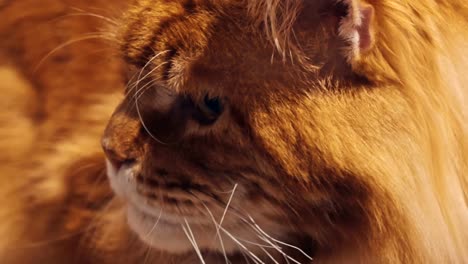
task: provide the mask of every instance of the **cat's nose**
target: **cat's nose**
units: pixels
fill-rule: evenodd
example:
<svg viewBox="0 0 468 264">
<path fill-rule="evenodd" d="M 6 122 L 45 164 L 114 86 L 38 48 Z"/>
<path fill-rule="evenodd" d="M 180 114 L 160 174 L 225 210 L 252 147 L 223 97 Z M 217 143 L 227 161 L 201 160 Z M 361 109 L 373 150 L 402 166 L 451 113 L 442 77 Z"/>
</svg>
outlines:
<svg viewBox="0 0 468 264">
<path fill-rule="evenodd" d="M 111 139 L 105 136 L 101 139 L 101 144 L 104 152 L 107 158 L 107 159 L 117 171 L 124 165 L 131 165 L 136 162 L 136 157 L 132 157 L 131 155 L 123 154 L 117 151 L 113 145 Z"/>
<path fill-rule="evenodd" d="M 118 170 L 124 165 L 129 165 L 135 163 L 142 155 L 143 143 L 142 145 L 141 125 L 139 119 L 129 114 L 127 110 L 128 106 L 122 103 L 116 110 L 110 119 L 104 132 L 104 134 L 101 140 L 101 144 L 104 152 L 109 162 Z"/>
</svg>

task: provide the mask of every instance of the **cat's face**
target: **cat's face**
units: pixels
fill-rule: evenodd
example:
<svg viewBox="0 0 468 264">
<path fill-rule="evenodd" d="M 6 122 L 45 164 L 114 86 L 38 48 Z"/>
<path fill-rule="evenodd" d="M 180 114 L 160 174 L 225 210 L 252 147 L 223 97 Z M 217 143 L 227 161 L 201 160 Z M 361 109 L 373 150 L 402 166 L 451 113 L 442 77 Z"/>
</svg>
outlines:
<svg viewBox="0 0 468 264">
<path fill-rule="evenodd" d="M 135 69 L 133 79 L 126 91 L 127 95 L 110 120 L 103 139 L 103 146 L 108 157 L 108 173 L 113 189 L 127 202 L 129 224 L 142 240 L 156 248 L 173 252 L 181 252 L 193 249 L 190 240 L 194 236 L 198 247 L 221 252 L 243 251 L 243 246 L 255 251 L 262 250 L 253 243 L 273 245 L 276 239 L 295 245 L 303 238 L 303 224 L 317 225 L 333 216 L 334 209 L 328 202 L 329 193 L 319 190 L 324 183 L 334 187 L 333 180 L 325 182 L 311 177 L 324 175 L 330 171 L 313 161 L 317 155 L 312 142 L 302 140 L 303 132 L 314 128 L 307 109 L 314 106 L 314 97 L 320 97 L 331 72 L 337 70 L 341 77 L 348 69 L 343 65 L 345 58 L 328 54 L 339 53 L 340 46 L 336 37 L 338 6 L 320 0 L 316 10 L 309 7 L 308 16 L 299 17 L 295 36 L 304 46 L 305 54 L 286 56 L 284 61 L 267 37 L 262 25 L 256 24 L 244 3 L 237 1 L 149 1 L 140 1 L 127 15 L 120 30 L 124 57 Z M 311 221 L 311 214 L 323 216 Z M 320 70 L 311 64 L 321 66 Z"/>
<path fill-rule="evenodd" d="M 194 116 L 199 111 L 190 99 L 174 95 L 174 101 L 168 108 L 169 112 L 163 112 L 159 109 L 143 105 L 146 100 L 157 101 L 159 96 L 148 90 L 137 103 L 139 110 L 135 110 L 135 101 L 124 102 L 115 113 L 107 129 L 103 143 L 108 155 L 108 173 L 113 190 L 128 203 L 128 217 L 130 226 L 147 243 L 157 248 L 177 252 L 193 249 L 185 232 L 193 232 L 199 248 L 231 252 L 239 250 L 239 245 L 230 236 L 257 243 L 261 243 L 259 230 L 254 227 L 257 222 L 267 234 L 282 240 L 285 234 L 293 231 L 288 222 L 290 217 L 294 219 L 294 213 L 288 209 L 287 184 L 281 183 L 277 173 L 270 164 L 268 154 L 255 145 L 246 128 L 232 120 L 232 114 L 223 100 L 223 112 L 213 124 L 201 126 Z M 196 127 L 193 132 L 188 129 L 180 131 L 181 126 Z M 217 234 L 218 228 L 225 244 L 221 245 Z M 142 123 L 138 114 L 132 111 L 140 111 Z M 167 128 L 167 137 L 161 132 Z M 143 109 L 152 109 L 149 113 Z M 171 135 L 171 129 L 175 134 Z"/>
</svg>

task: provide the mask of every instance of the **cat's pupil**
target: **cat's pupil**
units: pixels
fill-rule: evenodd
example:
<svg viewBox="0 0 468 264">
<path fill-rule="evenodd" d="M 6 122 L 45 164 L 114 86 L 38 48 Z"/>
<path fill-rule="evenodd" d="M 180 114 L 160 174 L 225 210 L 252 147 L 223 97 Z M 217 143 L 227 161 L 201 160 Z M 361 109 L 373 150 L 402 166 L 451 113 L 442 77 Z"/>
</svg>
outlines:
<svg viewBox="0 0 468 264">
<path fill-rule="evenodd" d="M 206 108 L 216 115 L 220 115 L 223 109 L 222 105 L 219 98 L 220 97 L 210 98 L 209 98 L 207 94 L 204 98 L 204 103 Z"/>
<path fill-rule="evenodd" d="M 196 120 L 202 125 L 210 125 L 214 124 L 219 117 L 223 113 L 224 107 L 222 101 L 219 97 L 210 97 L 206 94 L 202 101 L 196 105 L 196 108 L 193 117 Z"/>
</svg>

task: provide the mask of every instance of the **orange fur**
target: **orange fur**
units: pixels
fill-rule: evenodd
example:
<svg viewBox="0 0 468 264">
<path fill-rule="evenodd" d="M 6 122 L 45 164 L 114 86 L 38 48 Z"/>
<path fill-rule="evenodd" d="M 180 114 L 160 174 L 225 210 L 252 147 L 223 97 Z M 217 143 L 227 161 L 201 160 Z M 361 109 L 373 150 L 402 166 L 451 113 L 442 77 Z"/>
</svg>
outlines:
<svg viewBox="0 0 468 264">
<path fill-rule="evenodd" d="M 39 3 L 27 0 L 0 3 L 0 70 L 1 111 L 0 116 L 0 194 L 3 199 L 0 209 L 0 263 L 195 263 L 199 260 L 181 229 L 172 226 L 167 214 L 189 219 L 206 263 L 224 263 L 223 248 L 232 263 L 245 263 L 241 248 L 221 230 L 224 246 L 211 240 L 218 233 L 207 211 L 235 236 L 261 244 L 267 243 L 239 218 L 251 216 L 269 235 L 303 249 L 315 259 L 311 263 L 465 263 L 468 259 L 468 176 L 466 108 L 468 56 L 468 5 L 466 1 L 326 0 L 159 1 L 139 0 L 127 7 L 125 1 L 115 1 L 117 20 L 75 10 L 73 6 L 89 10 L 87 1 L 77 0 L 70 4 L 49 0 Z M 364 51 L 352 45 L 351 33 L 367 22 L 371 41 Z M 282 253 L 268 247 L 269 256 L 251 243 L 245 246 L 266 263 L 285 260 Z M 224 105 L 220 115 L 212 119 L 203 98 L 219 98 Z M 284 252 L 304 264 L 311 261 L 294 249 L 283 246 Z M 151 227 L 159 211 L 163 217 L 162 229 L 171 230 L 170 235 Z M 359 7 L 372 9 L 372 20 L 362 22 Z M 136 70 L 126 94 L 123 74 Z M 49 52 L 65 42 L 83 37 L 87 40 Z M 92 1 L 97 10 L 106 9 L 108 1 Z M 107 156 L 102 155 L 99 139 L 107 123 L 102 143 Z M 133 166 L 128 176 L 117 168 Z M 112 33 L 86 35 L 104 28 Z M 106 157 L 109 180 L 104 176 Z M 93 37 L 111 40 L 111 45 Z"/>
</svg>

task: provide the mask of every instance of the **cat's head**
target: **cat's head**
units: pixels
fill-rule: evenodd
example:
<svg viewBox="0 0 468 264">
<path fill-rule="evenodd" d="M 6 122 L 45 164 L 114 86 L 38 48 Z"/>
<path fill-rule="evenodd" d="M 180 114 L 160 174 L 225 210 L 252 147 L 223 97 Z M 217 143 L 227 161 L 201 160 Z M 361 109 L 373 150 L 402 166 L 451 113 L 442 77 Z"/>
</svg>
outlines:
<svg viewBox="0 0 468 264">
<path fill-rule="evenodd" d="M 381 113 L 390 107 L 379 95 L 372 95 L 371 80 L 364 75 L 368 70 L 359 63 L 363 55 L 373 48 L 373 7 L 356 1 L 224 1 L 147 1 L 141 0 L 127 12 L 118 31 L 122 45 L 121 50 L 133 73 L 126 91 L 126 97 L 114 113 L 103 138 L 103 146 L 108 158 L 108 172 L 113 190 L 127 202 L 129 224 L 142 240 L 155 248 L 175 252 L 192 250 L 191 237 L 201 249 L 232 252 L 243 251 L 243 247 L 259 249 L 253 242 L 273 247 L 281 241 L 300 246 L 302 241 L 312 239 L 318 243 L 335 239 L 346 228 L 359 232 L 369 187 L 354 176 L 352 156 L 359 153 L 359 140 L 388 131 L 381 123 Z M 376 71 L 379 82 L 392 75 Z M 387 117 L 392 127 L 393 117 Z"/>
</svg>

